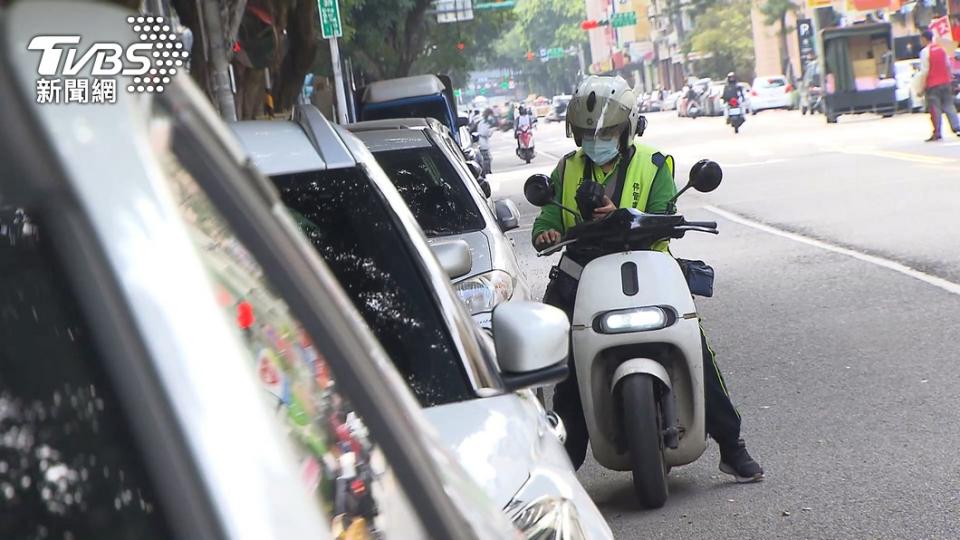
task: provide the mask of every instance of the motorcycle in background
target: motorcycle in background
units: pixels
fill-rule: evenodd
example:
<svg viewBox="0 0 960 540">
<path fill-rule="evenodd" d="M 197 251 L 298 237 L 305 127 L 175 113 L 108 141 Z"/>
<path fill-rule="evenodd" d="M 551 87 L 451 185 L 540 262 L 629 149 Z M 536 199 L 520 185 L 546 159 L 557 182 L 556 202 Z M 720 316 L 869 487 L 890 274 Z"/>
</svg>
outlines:
<svg viewBox="0 0 960 540">
<path fill-rule="evenodd" d="M 535 156 L 535 151 L 533 137 L 533 131 L 532 126 L 527 126 L 519 127 L 517 135 L 518 145 L 516 151 L 517 156 L 529 164 Z"/>
<path fill-rule="evenodd" d="M 599 220 L 579 223 L 570 229 L 560 242 L 538 253 L 541 257 L 565 250 L 556 268 L 578 280 L 571 330 L 571 350 L 593 454 L 600 466 L 617 471 L 632 471 L 634 488 L 642 505 L 653 508 L 664 506 L 668 493 L 667 474 L 671 467 L 692 463 L 700 457 L 706 448 L 703 356 L 697 309 L 691 294 L 712 295 L 712 270 L 699 261 L 686 261 L 687 273 L 671 255 L 654 249 L 661 240 L 682 238 L 689 231 L 717 234 L 717 223 L 688 221 L 681 215 L 650 215 L 631 208 L 622 208 Z M 717 163 L 702 159 L 691 169 L 690 180 L 677 197 L 691 187 L 704 193 L 714 190 L 721 183 L 722 171 Z M 535 206 L 558 205 L 548 176 L 532 175 L 524 185 L 524 196 Z M 698 262 L 699 273 L 689 270 Z"/>
<path fill-rule="evenodd" d="M 738 134 L 740 128 L 745 121 L 744 112 L 739 98 L 734 97 L 727 100 L 727 124 L 733 126 L 736 135 Z"/>
</svg>

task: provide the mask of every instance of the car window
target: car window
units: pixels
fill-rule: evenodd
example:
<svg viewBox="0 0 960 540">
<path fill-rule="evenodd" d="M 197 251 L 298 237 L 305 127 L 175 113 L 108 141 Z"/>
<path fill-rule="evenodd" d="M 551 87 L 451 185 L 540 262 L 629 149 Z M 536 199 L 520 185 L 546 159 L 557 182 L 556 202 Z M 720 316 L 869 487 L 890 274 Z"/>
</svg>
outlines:
<svg viewBox="0 0 960 540">
<path fill-rule="evenodd" d="M 348 168 L 276 176 L 272 179 L 286 204 L 310 241 L 331 269 L 421 403 L 427 406 L 465 400 L 474 396 L 461 360 L 454 347 L 429 283 L 415 262 L 416 255 L 407 251 L 407 244 L 386 203 L 361 168 Z"/>
<path fill-rule="evenodd" d="M 363 107 L 361 115 L 363 121 L 402 118 L 433 118 L 446 125 L 449 121 L 446 103 L 441 97 L 432 97 L 404 100 L 400 103 L 371 104 Z"/>
<path fill-rule="evenodd" d="M 183 222 L 206 268 L 212 284 L 211 293 L 247 350 L 250 369 L 262 384 L 265 401 L 295 448 L 303 481 L 314 494 L 329 518 L 332 538 L 370 538 L 392 528 L 386 524 L 400 521 L 404 530 L 419 526 L 386 458 L 345 395 L 337 391 L 336 379 L 321 350 L 292 313 L 287 303 L 276 291 L 257 260 L 238 239 L 207 195 L 182 163 L 181 157 L 192 150 L 188 142 L 173 137 L 170 148 L 156 148 L 165 180 L 181 213 Z M 170 119 L 160 110 L 153 120 L 153 141 L 171 139 L 159 134 L 169 130 Z"/>
<path fill-rule="evenodd" d="M 60 264 L 41 215 L 6 194 L 7 180 L 0 175 L 0 371 L 0 538 L 33 539 L 47 538 L 160 539 L 172 537 L 141 456 L 133 441 L 130 420 L 103 368 L 103 355 L 93 341 L 80 304 L 68 286 L 68 269 Z"/>
<path fill-rule="evenodd" d="M 785 79 L 781 78 L 761 78 L 756 80 L 754 86 L 763 89 L 784 87 L 786 83 Z"/>
<path fill-rule="evenodd" d="M 377 152 L 375 158 L 398 190 L 420 226 L 428 237 L 444 236 L 482 230 L 485 222 L 464 181 L 441 151 L 434 146 Z"/>
</svg>

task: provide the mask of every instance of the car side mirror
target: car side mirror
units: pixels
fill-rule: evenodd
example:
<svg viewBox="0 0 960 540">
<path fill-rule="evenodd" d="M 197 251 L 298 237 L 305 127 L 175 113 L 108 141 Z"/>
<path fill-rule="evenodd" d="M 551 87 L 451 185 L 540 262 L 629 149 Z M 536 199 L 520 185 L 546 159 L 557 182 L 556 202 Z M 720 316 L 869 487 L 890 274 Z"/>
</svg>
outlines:
<svg viewBox="0 0 960 540">
<path fill-rule="evenodd" d="M 474 177 L 474 178 L 479 179 L 483 176 L 483 170 L 481 166 L 477 161 L 473 160 L 467 161 L 467 165 Z"/>
<path fill-rule="evenodd" d="M 466 241 L 460 239 L 441 242 L 431 245 L 431 250 L 450 279 L 455 279 L 463 276 L 469 273 L 472 268 L 472 256 L 469 245 Z"/>
<path fill-rule="evenodd" d="M 723 176 L 721 167 L 716 162 L 706 159 L 702 159 L 693 166 L 690 171 L 688 185 L 699 191 L 704 193 L 713 191 L 720 185 Z"/>
<path fill-rule="evenodd" d="M 492 331 L 501 375 L 507 389 L 514 390 L 550 385 L 561 381 L 568 376 L 567 358 L 569 351 L 569 322 L 564 312 L 555 307 L 540 303 L 525 301 L 513 301 L 500 304 L 492 314 Z"/>
<path fill-rule="evenodd" d="M 495 201 L 495 209 L 497 220 L 503 233 L 515 229 L 519 227 L 519 209 L 512 200 L 507 198 Z"/>
<path fill-rule="evenodd" d="M 457 128 L 467 126 L 469 125 L 469 119 L 465 117 L 459 116 L 457 118 Z"/>
<path fill-rule="evenodd" d="M 525 198 L 534 206 L 541 207 L 548 205 L 553 201 L 555 193 L 549 177 L 543 174 L 534 174 L 527 179 L 523 189 Z"/>
</svg>

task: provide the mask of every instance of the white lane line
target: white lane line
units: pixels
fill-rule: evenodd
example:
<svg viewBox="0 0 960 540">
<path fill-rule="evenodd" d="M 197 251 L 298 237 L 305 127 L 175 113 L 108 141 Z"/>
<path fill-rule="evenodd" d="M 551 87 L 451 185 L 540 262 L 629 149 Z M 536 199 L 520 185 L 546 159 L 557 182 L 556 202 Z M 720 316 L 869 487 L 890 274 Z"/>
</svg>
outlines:
<svg viewBox="0 0 960 540">
<path fill-rule="evenodd" d="M 960 295 L 960 284 L 926 273 L 889 259 L 856 251 L 798 234 L 773 227 L 729 211 L 705 204 L 703 208 L 730 221 L 774 235 L 814 247 L 843 255 L 884 268 L 888 269 L 918 280 L 956 295 Z"/>
</svg>

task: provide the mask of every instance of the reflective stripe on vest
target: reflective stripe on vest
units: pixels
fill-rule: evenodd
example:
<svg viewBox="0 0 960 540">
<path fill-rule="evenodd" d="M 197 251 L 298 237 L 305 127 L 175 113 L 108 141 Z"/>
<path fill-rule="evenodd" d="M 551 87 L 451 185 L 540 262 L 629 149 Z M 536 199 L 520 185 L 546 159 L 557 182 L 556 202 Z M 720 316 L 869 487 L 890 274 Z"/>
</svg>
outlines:
<svg viewBox="0 0 960 540">
<path fill-rule="evenodd" d="M 631 207 L 643 211 L 646 207 L 651 188 L 659 168 L 652 160 L 657 151 L 653 148 L 638 142 L 634 141 L 635 152 L 632 160 L 627 169 L 621 200 L 616 205 L 620 208 Z M 583 150 L 579 148 L 572 157 L 566 159 L 562 181 L 562 205 L 570 209 L 577 210 L 576 193 L 584 178 L 585 160 Z M 574 216 L 567 211 L 561 213 L 565 230 L 573 227 L 576 223 Z M 673 173 L 673 157 L 666 157 L 666 164 L 672 177 Z M 608 181 L 615 182 L 617 174 L 613 172 L 601 184 Z"/>
</svg>

